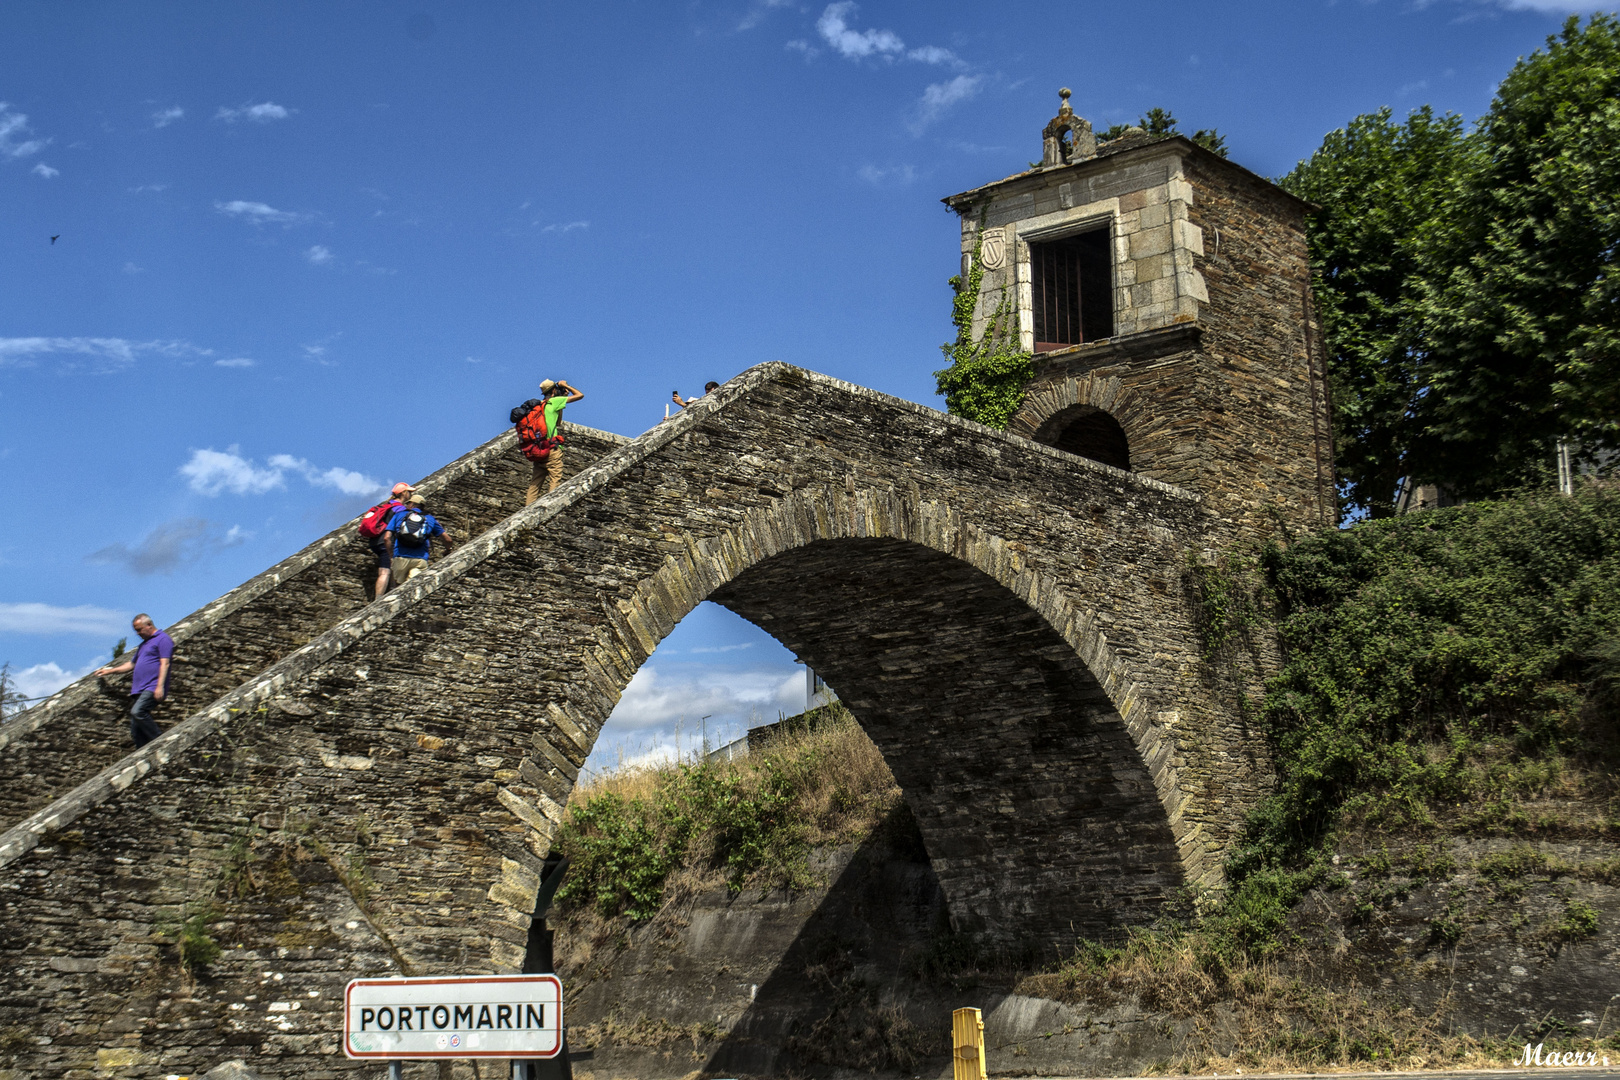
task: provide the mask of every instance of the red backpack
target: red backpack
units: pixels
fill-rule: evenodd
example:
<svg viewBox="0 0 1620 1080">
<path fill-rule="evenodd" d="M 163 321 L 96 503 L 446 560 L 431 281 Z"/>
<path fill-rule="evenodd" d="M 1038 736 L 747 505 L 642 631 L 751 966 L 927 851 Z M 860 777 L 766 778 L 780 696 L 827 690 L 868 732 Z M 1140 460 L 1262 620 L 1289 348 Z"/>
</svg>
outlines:
<svg viewBox="0 0 1620 1080">
<path fill-rule="evenodd" d="M 524 456 L 535 461 L 545 460 L 553 448 L 565 441 L 560 433 L 552 435 L 548 432 L 545 420 L 545 407 L 543 403 L 531 409 L 516 424 L 519 440 L 519 447 Z"/>
<path fill-rule="evenodd" d="M 369 539 L 378 537 L 387 531 L 387 524 L 393 509 L 403 505 L 398 499 L 390 499 L 375 506 L 362 515 L 358 529 L 360 536 Z"/>
</svg>

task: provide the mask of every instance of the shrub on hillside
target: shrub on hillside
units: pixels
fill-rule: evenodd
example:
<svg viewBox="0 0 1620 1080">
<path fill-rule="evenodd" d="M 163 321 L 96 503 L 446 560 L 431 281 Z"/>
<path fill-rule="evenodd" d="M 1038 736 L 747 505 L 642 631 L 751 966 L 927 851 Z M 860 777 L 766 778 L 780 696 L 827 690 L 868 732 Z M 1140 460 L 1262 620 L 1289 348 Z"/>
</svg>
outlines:
<svg viewBox="0 0 1620 1080">
<path fill-rule="evenodd" d="M 693 881 L 722 880 L 735 892 L 750 886 L 800 887 L 809 883 L 807 857 L 811 847 L 850 842 L 864 837 L 898 802 L 898 790 L 882 756 L 846 709 L 836 704 L 829 720 L 789 731 L 748 757 L 729 762 L 689 761 L 620 772 L 576 791 L 558 845 L 573 861 L 559 900 L 564 910 L 590 908 L 606 919 L 622 914 L 638 922 L 652 917 L 664 905 L 672 875 L 685 871 Z"/>
</svg>

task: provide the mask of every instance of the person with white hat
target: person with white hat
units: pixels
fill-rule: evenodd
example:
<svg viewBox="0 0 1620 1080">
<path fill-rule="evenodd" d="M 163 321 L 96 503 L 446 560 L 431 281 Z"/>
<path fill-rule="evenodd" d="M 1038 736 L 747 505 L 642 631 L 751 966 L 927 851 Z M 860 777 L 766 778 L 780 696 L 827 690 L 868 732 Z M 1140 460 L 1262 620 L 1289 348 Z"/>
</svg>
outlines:
<svg viewBox="0 0 1620 1080">
<path fill-rule="evenodd" d="M 582 399 L 584 394 L 563 380 L 545 379 L 539 384 L 544 399 L 540 402 L 530 399 L 513 411 L 514 423 L 518 425 L 521 451 L 532 461 L 531 481 L 526 492 L 525 506 L 531 504 L 540 497 L 542 476 L 547 481 L 546 492 L 554 490 L 563 479 L 562 455 L 561 414 L 566 406 Z M 543 426 L 534 424 L 533 419 L 543 420 Z M 540 416 L 531 418 L 537 409 Z"/>
</svg>

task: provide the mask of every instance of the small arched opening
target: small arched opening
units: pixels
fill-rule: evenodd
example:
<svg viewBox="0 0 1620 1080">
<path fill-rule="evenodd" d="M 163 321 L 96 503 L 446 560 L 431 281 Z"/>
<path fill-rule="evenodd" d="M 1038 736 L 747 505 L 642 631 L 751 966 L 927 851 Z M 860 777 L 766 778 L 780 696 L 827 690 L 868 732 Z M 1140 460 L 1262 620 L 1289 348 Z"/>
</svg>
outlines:
<svg viewBox="0 0 1620 1080">
<path fill-rule="evenodd" d="M 1131 469 L 1128 437 L 1119 422 L 1110 413 L 1091 405 L 1080 404 L 1060 411 L 1043 422 L 1034 436 L 1035 441 L 1127 471 Z"/>
</svg>

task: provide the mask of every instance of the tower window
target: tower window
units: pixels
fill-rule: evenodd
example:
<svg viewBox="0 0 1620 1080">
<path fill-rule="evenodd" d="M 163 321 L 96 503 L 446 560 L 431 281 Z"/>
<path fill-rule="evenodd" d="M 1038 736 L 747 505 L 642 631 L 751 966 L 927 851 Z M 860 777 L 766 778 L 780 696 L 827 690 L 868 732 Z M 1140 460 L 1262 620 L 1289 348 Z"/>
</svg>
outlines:
<svg viewBox="0 0 1620 1080">
<path fill-rule="evenodd" d="M 1040 353 L 1113 336 L 1113 297 L 1109 229 L 1102 228 L 1049 241 L 1030 243 L 1033 292 L 1035 350 Z"/>
</svg>

